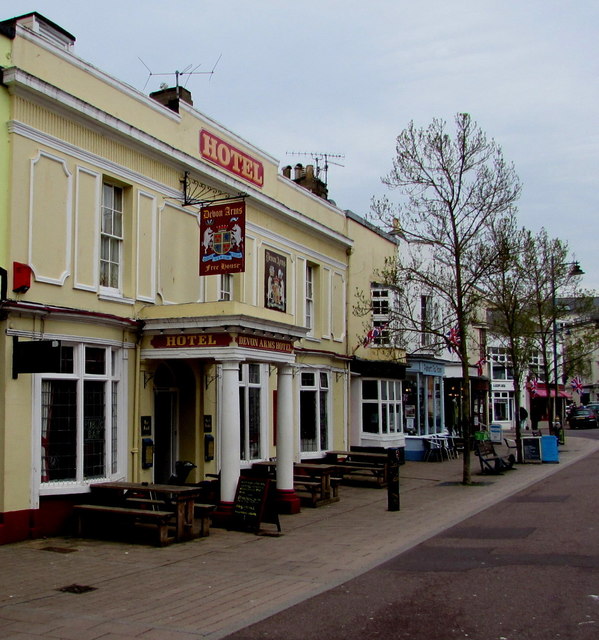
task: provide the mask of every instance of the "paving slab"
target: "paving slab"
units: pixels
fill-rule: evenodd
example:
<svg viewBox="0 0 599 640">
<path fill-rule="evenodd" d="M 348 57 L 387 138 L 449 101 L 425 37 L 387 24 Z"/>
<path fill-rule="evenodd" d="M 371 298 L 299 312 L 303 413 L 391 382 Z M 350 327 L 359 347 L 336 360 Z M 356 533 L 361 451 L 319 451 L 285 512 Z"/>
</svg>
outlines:
<svg viewBox="0 0 599 640">
<path fill-rule="evenodd" d="M 27 541 L 0 547 L 0 636 L 5 640 L 21 638 L 40 638 L 89 640 L 118 638 L 215 640 L 353 578 L 446 529 L 562 469 L 599 449 L 599 441 L 577 436 L 560 448 L 560 464 L 524 464 L 499 476 L 478 476 L 478 460 L 472 456 L 473 485 L 462 486 L 462 461 L 408 462 L 400 469 L 401 511 L 387 511 L 387 492 L 378 488 L 341 486 L 341 501 L 291 516 L 281 516 L 282 536 L 265 526 L 271 535 L 260 535 L 212 528 L 210 536 L 162 548 L 133 544 L 66 537 Z M 93 587 L 88 591 L 71 593 L 58 590 L 67 586 Z"/>
</svg>

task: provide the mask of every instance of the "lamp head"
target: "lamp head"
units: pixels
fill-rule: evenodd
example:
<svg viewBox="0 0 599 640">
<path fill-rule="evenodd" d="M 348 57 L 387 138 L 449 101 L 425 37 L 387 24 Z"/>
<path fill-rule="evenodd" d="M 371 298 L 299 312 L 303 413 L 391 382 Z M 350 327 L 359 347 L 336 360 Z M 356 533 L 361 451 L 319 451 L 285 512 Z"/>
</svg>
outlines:
<svg viewBox="0 0 599 640">
<path fill-rule="evenodd" d="M 574 262 L 570 271 L 570 276 L 579 276 L 584 275 L 585 272 L 582 270 L 578 262 Z"/>
</svg>

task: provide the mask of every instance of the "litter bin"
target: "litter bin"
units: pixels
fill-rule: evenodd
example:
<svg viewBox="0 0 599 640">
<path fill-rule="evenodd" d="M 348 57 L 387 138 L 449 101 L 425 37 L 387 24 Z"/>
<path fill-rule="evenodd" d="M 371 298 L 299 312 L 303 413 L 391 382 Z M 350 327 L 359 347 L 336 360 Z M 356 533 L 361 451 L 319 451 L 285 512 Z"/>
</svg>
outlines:
<svg viewBox="0 0 599 640">
<path fill-rule="evenodd" d="M 557 436 L 551 435 L 543 435 L 541 438 L 541 458 L 543 463 L 559 463 L 558 439 Z"/>
<path fill-rule="evenodd" d="M 489 426 L 490 440 L 495 443 L 502 443 L 502 426 L 497 424 L 492 424 Z"/>
</svg>

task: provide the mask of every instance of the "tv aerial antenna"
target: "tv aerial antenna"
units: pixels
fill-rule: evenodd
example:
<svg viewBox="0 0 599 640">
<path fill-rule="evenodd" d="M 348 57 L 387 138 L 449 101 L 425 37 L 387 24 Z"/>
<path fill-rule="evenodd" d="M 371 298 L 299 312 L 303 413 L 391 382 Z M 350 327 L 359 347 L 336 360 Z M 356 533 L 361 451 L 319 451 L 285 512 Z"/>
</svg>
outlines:
<svg viewBox="0 0 599 640">
<path fill-rule="evenodd" d="M 175 76 L 176 85 L 177 91 L 181 85 L 184 88 L 192 75 L 210 75 L 210 80 L 222 56 L 221 53 L 210 71 L 197 71 L 201 67 L 201 63 L 195 67 L 191 64 L 190 64 L 181 71 L 177 70 L 173 72 L 159 73 L 154 73 L 144 61 L 139 56 L 138 58 L 147 70 L 149 74 L 142 91 L 144 91 L 153 76 Z M 180 77 L 187 76 L 184 84 L 180 85 Z M 161 88 L 166 88 L 168 87 L 161 84 Z"/>
<path fill-rule="evenodd" d="M 287 155 L 309 156 L 314 160 L 316 168 L 316 177 L 319 178 L 323 173 L 323 178 L 321 178 L 325 185 L 327 184 L 327 179 L 329 164 L 332 164 L 337 166 L 344 167 L 345 165 L 339 163 L 339 162 L 331 160 L 331 158 L 340 159 L 344 159 L 346 155 L 340 154 L 335 154 L 324 152 L 287 152 Z"/>
</svg>

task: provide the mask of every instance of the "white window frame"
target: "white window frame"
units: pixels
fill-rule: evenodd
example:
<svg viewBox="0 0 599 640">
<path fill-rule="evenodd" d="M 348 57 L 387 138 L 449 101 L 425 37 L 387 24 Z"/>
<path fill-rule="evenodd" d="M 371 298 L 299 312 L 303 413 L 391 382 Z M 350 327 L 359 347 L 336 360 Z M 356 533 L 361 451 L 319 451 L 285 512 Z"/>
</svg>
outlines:
<svg viewBox="0 0 599 640">
<path fill-rule="evenodd" d="M 112 480 L 126 477 L 127 412 L 126 407 L 127 390 L 126 379 L 126 349 L 104 344 L 79 343 L 63 341 L 63 346 L 73 347 L 73 372 L 65 373 L 42 373 L 33 375 L 33 395 L 34 399 L 32 457 L 32 504 L 39 505 L 39 495 L 61 495 L 67 493 L 76 493 L 87 492 L 90 483 L 105 480 Z M 43 423 L 42 410 L 42 389 L 45 381 L 59 381 L 70 380 L 75 382 L 77 391 L 76 428 L 76 473 L 73 479 L 42 482 L 43 465 L 42 460 L 43 453 L 41 444 Z M 102 477 L 84 478 L 83 471 L 83 431 L 84 427 L 83 400 L 84 381 L 105 381 L 104 393 L 105 445 L 105 473 Z M 105 349 L 105 374 L 85 373 L 85 351 L 88 347 Z"/>
<path fill-rule="evenodd" d="M 300 389 L 300 405 L 299 409 L 300 413 L 298 421 L 300 426 L 299 431 L 299 447 L 302 457 L 321 457 L 324 452 L 330 448 L 332 433 L 332 417 L 331 412 L 332 404 L 331 371 L 324 369 L 319 369 L 308 367 L 304 367 L 300 369 L 299 381 Z M 315 412 L 318 422 L 315 426 L 316 432 L 316 449 L 303 449 L 301 433 L 301 415 L 302 393 L 314 394 L 315 402 Z M 323 409 L 327 424 L 323 426 L 320 421 Z M 307 382 L 305 374 L 314 376 L 312 383 Z M 322 446 L 323 428 L 326 440 L 324 448 Z M 323 393 L 325 396 L 324 407 L 323 404 Z"/>
<path fill-rule="evenodd" d="M 102 184 L 102 201 L 100 209 L 100 236 L 99 259 L 99 281 L 100 291 L 118 295 L 122 293 L 124 246 L 124 208 L 125 192 L 123 188 L 105 180 Z M 111 282 L 109 274 L 108 284 L 103 281 L 104 264 L 110 270 L 112 266 L 118 270 L 116 283 Z M 120 193 L 120 209 L 114 205 L 116 192 Z M 109 247 L 108 255 L 103 255 L 103 245 L 106 241 Z M 112 194 L 111 202 L 107 202 L 107 190 Z M 110 225 L 105 224 L 109 213 Z M 115 225 L 121 229 L 115 229 Z M 118 256 L 113 255 L 118 252 Z"/>
<path fill-rule="evenodd" d="M 513 422 L 514 412 L 514 400 L 513 393 L 509 391 L 493 391 L 492 393 L 491 402 L 493 422 Z M 496 405 L 499 404 L 506 405 L 507 418 L 498 418 L 496 414 Z"/>
<path fill-rule="evenodd" d="M 306 264 L 305 275 L 305 326 L 308 330 L 308 336 L 314 336 L 314 310 L 315 306 L 314 299 L 314 287 L 315 267 L 311 264 Z"/>
<path fill-rule="evenodd" d="M 242 412 L 240 406 L 240 429 L 242 425 L 245 432 L 245 442 L 246 444 L 244 454 L 249 453 L 250 389 L 258 389 L 260 405 L 259 412 L 260 427 L 259 428 L 259 452 L 254 458 L 240 453 L 240 462 L 243 467 L 250 467 L 252 463 L 265 459 L 268 445 L 267 439 L 268 415 L 268 396 L 267 392 L 268 386 L 268 376 L 269 374 L 268 365 L 257 363 L 240 363 L 239 370 L 239 392 L 244 394 L 244 403 L 245 411 Z M 252 381 L 250 375 L 251 368 L 256 366 L 259 373 L 258 381 Z"/>
<path fill-rule="evenodd" d="M 491 372 L 491 380 L 508 381 L 513 380 L 513 370 L 507 351 L 504 347 L 489 347 L 488 352 L 488 356 Z M 500 368 L 503 372 L 503 377 L 495 377 L 495 370 Z"/>
<path fill-rule="evenodd" d="M 229 301 L 233 300 L 234 285 L 233 274 L 227 274 L 221 274 L 219 280 L 219 301 Z"/>
<path fill-rule="evenodd" d="M 374 338 L 370 346 L 373 347 L 391 347 L 391 335 L 390 328 L 391 314 L 394 303 L 394 298 L 391 288 L 374 285 L 371 288 L 372 324 L 373 328 L 381 328 L 380 335 Z"/>
<path fill-rule="evenodd" d="M 403 434 L 403 392 L 401 380 L 391 379 L 363 378 L 360 399 L 360 430 L 363 438 L 377 438 L 384 439 Z M 378 431 L 365 431 L 363 422 L 364 414 L 364 405 L 376 405 Z M 377 398 L 364 398 L 364 382 L 376 383 L 377 393 Z M 383 430 L 386 423 L 387 431 Z"/>
</svg>

